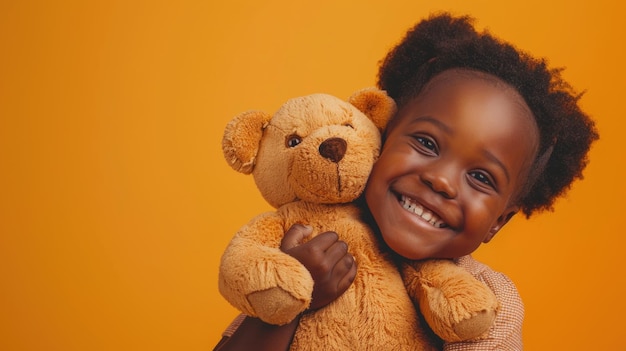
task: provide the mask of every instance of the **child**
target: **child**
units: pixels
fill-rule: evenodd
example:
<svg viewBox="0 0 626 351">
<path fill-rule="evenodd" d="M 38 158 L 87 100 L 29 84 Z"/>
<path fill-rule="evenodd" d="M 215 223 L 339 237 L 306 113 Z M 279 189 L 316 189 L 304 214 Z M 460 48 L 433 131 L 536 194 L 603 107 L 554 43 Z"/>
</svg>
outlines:
<svg viewBox="0 0 626 351">
<path fill-rule="evenodd" d="M 513 283 L 503 275 L 474 260 L 469 256 L 480 244 L 489 242 L 516 213 L 521 212 L 528 217 L 538 212 L 551 209 L 555 199 L 564 194 L 575 179 L 581 178 L 591 143 L 598 138 L 594 123 L 577 106 L 578 95 L 561 79 L 559 70 L 549 69 L 544 61 L 532 58 L 489 34 L 476 32 L 469 18 L 441 14 L 418 23 L 386 57 L 380 68 L 378 85 L 397 101 L 399 111 L 387 127 L 381 154 L 371 173 L 365 193 L 365 200 L 373 221 L 372 226 L 390 249 L 404 259 L 451 258 L 489 286 L 500 300 L 501 308 L 487 338 L 476 342 L 451 343 L 443 345 L 444 350 L 518 350 L 522 348 L 521 332 L 523 306 Z M 286 232 L 281 249 L 299 259 L 312 273 L 316 285 L 313 309 L 322 307 L 346 289 L 354 273 L 354 263 L 335 233 L 322 234 L 301 245 L 297 245 L 309 230 L 298 225 Z M 280 327 L 267 325 L 248 316 L 233 335 L 220 341 L 217 350 L 237 349 L 249 341 L 258 349 L 287 350 L 298 321 Z M 330 270 L 302 252 L 312 248 L 327 253 Z"/>
</svg>

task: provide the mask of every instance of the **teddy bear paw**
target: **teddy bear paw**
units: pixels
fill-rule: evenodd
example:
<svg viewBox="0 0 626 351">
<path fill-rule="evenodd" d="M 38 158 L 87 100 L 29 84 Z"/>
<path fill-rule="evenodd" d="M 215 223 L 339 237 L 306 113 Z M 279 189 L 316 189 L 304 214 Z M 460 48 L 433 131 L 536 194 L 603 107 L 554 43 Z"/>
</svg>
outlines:
<svg viewBox="0 0 626 351">
<path fill-rule="evenodd" d="M 480 282 L 476 281 L 473 287 L 464 285 L 462 289 L 452 289 L 447 285 L 436 287 L 422 285 L 420 300 L 420 309 L 431 329 L 445 341 L 454 342 L 481 339 L 494 323 L 499 305 L 496 297 L 486 286 L 482 286 Z"/>
<path fill-rule="evenodd" d="M 277 325 L 283 325 L 292 321 L 298 314 L 302 312 L 308 307 L 309 301 L 305 301 L 297 299 L 280 287 L 275 287 L 264 290 L 255 292 L 248 294 L 247 298 L 254 311 L 256 312 L 256 316 L 267 323 Z"/>
<path fill-rule="evenodd" d="M 478 338 L 486 334 L 495 321 L 496 315 L 496 310 L 483 310 L 468 318 L 464 319 L 453 325 L 453 330 L 459 340 L 469 340 Z"/>
</svg>

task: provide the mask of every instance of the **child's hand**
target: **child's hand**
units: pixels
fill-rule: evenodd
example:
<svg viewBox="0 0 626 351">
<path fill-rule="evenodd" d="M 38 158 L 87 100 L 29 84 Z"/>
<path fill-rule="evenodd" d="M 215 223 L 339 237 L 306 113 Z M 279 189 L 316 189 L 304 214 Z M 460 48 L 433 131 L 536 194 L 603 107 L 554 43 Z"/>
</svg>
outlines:
<svg viewBox="0 0 626 351">
<path fill-rule="evenodd" d="M 336 299 L 351 285 L 356 275 L 357 266 L 352 255 L 348 253 L 347 243 L 339 240 L 337 233 L 333 232 L 321 233 L 306 243 L 302 243 L 303 239 L 311 234 L 312 228 L 303 225 L 295 224 L 285 234 L 281 243 L 280 249 L 300 261 L 309 271 L 314 281 L 314 287 L 312 299 L 309 309 L 314 310 L 323 307 Z"/>
</svg>

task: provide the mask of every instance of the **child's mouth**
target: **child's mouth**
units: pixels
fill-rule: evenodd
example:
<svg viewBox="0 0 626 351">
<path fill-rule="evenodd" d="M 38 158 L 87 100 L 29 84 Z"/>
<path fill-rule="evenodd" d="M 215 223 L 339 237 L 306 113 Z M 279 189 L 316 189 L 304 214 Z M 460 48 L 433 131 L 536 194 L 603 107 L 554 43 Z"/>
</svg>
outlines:
<svg viewBox="0 0 626 351">
<path fill-rule="evenodd" d="M 411 199 L 404 195 L 400 195 L 400 203 L 404 209 L 415 214 L 423 220 L 429 223 L 437 228 L 444 228 L 449 226 L 444 222 L 435 214 L 421 205 L 415 202 Z"/>
</svg>

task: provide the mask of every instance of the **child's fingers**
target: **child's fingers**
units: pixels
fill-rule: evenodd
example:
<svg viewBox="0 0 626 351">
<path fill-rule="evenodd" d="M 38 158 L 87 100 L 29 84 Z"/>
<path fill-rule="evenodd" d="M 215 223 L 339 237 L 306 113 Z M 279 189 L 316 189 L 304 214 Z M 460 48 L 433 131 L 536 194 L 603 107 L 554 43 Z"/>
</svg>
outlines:
<svg viewBox="0 0 626 351">
<path fill-rule="evenodd" d="M 295 224 L 286 232 L 281 241 L 280 250 L 285 251 L 291 249 L 301 244 L 305 237 L 309 236 L 312 232 L 312 227 L 300 224 Z"/>
<path fill-rule="evenodd" d="M 319 234 L 310 240 L 311 245 L 316 247 L 324 251 L 326 251 L 331 247 L 338 241 L 339 237 L 337 233 L 333 232 L 326 232 Z"/>
<path fill-rule="evenodd" d="M 281 242 L 281 250 L 295 258 L 305 266 L 310 273 L 314 281 L 313 293 L 309 309 L 313 310 L 323 307 L 337 298 L 350 286 L 356 274 L 356 264 L 353 257 L 348 252 L 348 245 L 340 240 L 337 232 L 327 232 L 321 233 L 303 243 L 304 239 L 312 234 L 312 228 L 302 225 L 293 225 L 285 234 Z"/>
<path fill-rule="evenodd" d="M 333 272 L 334 275 L 341 277 L 337 285 L 337 290 L 339 296 L 348 289 L 353 282 L 356 276 L 357 270 L 357 265 L 353 257 L 348 253 L 338 264 Z"/>
<path fill-rule="evenodd" d="M 341 257 L 335 264 L 331 273 L 331 279 L 337 282 L 337 286 L 341 286 L 341 283 L 345 278 L 348 282 L 348 287 L 351 282 L 351 278 L 353 279 L 356 272 L 356 263 L 354 258 L 351 254 L 347 253 Z M 340 290 L 346 290 L 344 289 L 337 289 Z"/>
<path fill-rule="evenodd" d="M 332 264 L 333 266 L 337 264 L 343 257 L 347 255 L 348 251 L 348 246 L 345 242 L 337 240 L 337 241 L 333 242 L 331 246 L 326 250 L 326 260 Z"/>
<path fill-rule="evenodd" d="M 310 307 L 311 311 L 320 308 L 335 300 L 349 288 L 355 278 L 357 268 L 353 257 L 345 251 L 347 246 L 344 242 L 336 242 L 326 253 L 325 260 L 321 265 L 309 267 L 315 283 Z M 337 259 L 331 259 L 330 254 L 335 256 L 341 252 L 345 253 Z"/>
<path fill-rule="evenodd" d="M 294 250 L 284 249 L 281 245 L 281 250 L 285 251 L 285 252 L 289 251 L 295 255 L 299 255 L 295 251 L 299 252 L 303 255 L 308 256 L 314 256 L 319 258 L 319 256 L 326 256 L 326 251 L 331 247 L 337 242 L 339 238 L 337 233 L 333 232 L 324 232 L 314 237 L 310 240 L 296 248 L 292 247 L 290 248 Z M 302 239 L 300 239 L 301 244 Z"/>
</svg>

